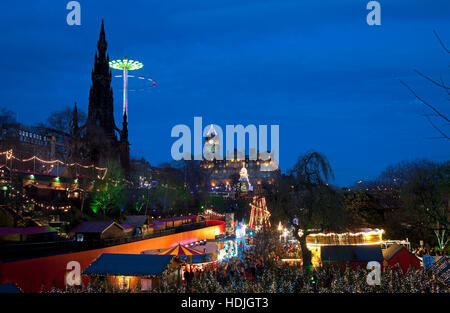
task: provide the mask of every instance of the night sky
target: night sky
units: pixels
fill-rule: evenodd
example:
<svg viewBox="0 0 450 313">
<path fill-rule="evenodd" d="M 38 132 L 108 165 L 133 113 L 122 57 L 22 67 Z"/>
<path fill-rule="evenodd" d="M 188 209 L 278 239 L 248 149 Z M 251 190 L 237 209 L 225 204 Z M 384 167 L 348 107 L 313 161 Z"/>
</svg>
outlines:
<svg viewBox="0 0 450 313">
<path fill-rule="evenodd" d="M 193 116 L 203 116 L 203 126 L 213 122 L 225 128 L 225 124 L 280 124 L 280 164 L 283 171 L 291 167 L 300 154 L 312 149 L 322 152 L 328 156 L 336 176 L 335 184 L 342 186 L 351 184 L 360 179 L 374 178 L 387 166 L 402 160 L 425 158 L 440 161 L 450 159 L 450 145 L 448 140 L 427 138 L 439 136 L 422 114 L 429 113 L 398 80 L 405 80 L 421 95 L 448 115 L 450 110 L 447 95 L 411 71 L 416 69 L 439 79 L 440 75 L 450 80 L 449 59 L 433 34 L 434 29 L 450 47 L 450 1 L 381 0 L 381 26 L 368 26 L 366 22 L 366 0 L 264 1 L 243 0 L 175 1 L 81 1 L 82 26 L 66 25 L 66 1 L 5 1 L 0 4 L 2 11 L 0 26 L 1 106 L 17 112 L 18 121 L 29 125 L 45 121 L 50 112 L 77 102 L 80 108 L 87 112 L 91 72 L 102 17 L 105 22 L 106 38 L 111 59 L 127 56 L 142 61 L 145 66 L 137 73 L 154 78 L 158 84 L 156 88 L 129 94 L 129 131 L 132 157 L 145 157 L 154 165 L 171 160 L 170 149 L 175 139 L 170 137 L 171 128 L 178 123 L 193 126 Z M 121 80 L 116 78 L 113 82 L 116 123 L 121 128 Z M 138 82 L 130 78 L 130 86 Z"/>
</svg>

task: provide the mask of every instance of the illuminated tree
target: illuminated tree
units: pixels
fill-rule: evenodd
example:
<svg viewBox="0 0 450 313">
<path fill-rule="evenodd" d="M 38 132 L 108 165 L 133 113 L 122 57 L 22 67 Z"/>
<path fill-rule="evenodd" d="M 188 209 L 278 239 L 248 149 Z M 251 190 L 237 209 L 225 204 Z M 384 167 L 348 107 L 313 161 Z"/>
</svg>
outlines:
<svg viewBox="0 0 450 313">
<path fill-rule="evenodd" d="M 97 214 L 100 212 L 104 215 L 106 215 L 110 212 L 115 210 L 120 209 L 125 199 L 125 193 L 126 183 L 125 183 L 123 170 L 117 161 L 108 161 L 106 165 L 108 169 L 106 176 L 103 180 L 96 180 L 93 184 L 92 199 L 90 205 L 93 212 Z"/>
</svg>

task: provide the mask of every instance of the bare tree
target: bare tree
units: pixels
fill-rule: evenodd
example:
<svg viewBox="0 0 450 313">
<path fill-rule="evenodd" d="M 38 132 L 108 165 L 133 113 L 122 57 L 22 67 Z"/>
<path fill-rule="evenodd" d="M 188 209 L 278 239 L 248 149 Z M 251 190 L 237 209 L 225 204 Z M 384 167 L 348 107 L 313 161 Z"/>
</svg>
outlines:
<svg viewBox="0 0 450 313">
<path fill-rule="evenodd" d="M 40 123 L 36 125 L 49 136 L 62 138 L 60 143 L 64 146 L 63 152 L 55 157 L 67 162 L 70 160 L 75 161 L 79 158 L 73 159 L 72 150 L 76 148 L 73 144 L 73 140 L 76 140 L 72 136 L 71 132 L 73 124 L 73 109 L 68 106 L 62 107 L 62 109 L 52 112 L 47 119 L 45 123 Z M 81 110 L 77 110 L 77 119 L 79 124 L 78 126 L 85 124 L 87 118 L 86 113 Z M 77 154 L 81 154 L 78 148 L 77 150 Z"/>
<path fill-rule="evenodd" d="M 404 81 L 400 80 L 400 83 L 406 87 L 417 99 L 432 111 L 432 114 L 425 114 L 425 116 L 429 122 L 432 126 L 440 135 L 439 139 L 450 139 L 446 132 L 433 121 L 432 117 L 437 117 L 439 121 L 444 121 L 447 127 L 450 123 L 449 119 L 444 113 L 435 106 L 430 103 L 420 96 Z M 446 83 L 441 74 L 439 81 L 430 77 L 415 69 L 413 71 L 421 77 L 433 84 L 437 87 L 443 89 L 450 97 L 450 87 Z M 450 52 L 441 39 L 436 31 L 433 31 L 441 46 L 446 53 L 450 55 Z M 450 98 L 447 98 L 447 101 L 450 101 Z"/>
<path fill-rule="evenodd" d="M 47 119 L 46 124 L 47 127 L 69 134 L 72 126 L 73 114 L 73 110 L 70 106 L 66 106 L 60 110 L 52 112 Z M 79 109 L 78 110 L 78 122 L 82 125 L 85 123 L 87 118 L 86 113 Z"/>
<path fill-rule="evenodd" d="M 10 110 L 5 108 L 1 108 L 0 111 L 0 124 L 13 124 L 17 123 L 16 114 L 16 113 Z"/>
</svg>

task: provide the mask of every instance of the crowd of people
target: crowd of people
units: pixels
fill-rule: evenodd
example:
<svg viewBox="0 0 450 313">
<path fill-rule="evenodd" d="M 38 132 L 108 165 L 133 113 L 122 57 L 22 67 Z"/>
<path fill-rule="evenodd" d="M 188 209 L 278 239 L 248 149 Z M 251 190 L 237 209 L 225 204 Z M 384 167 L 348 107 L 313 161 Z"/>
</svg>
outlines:
<svg viewBox="0 0 450 313">
<path fill-rule="evenodd" d="M 312 273 L 306 273 L 301 266 L 293 266 L 286 263 L 280 264 L 264 264 L 260 267 L 256 267 L 255 275 L 253 277 L 251 264 L 246 272 L 245 262 L 234 260 L 228 264 L 222 264 L 214 269 L 206 269 L 194 273 L 191 279 L 184 284 L 176 285 L 170 285 L 163 282 L 160 288 L 152 292 L 173 293 L 450 293 L 450 288 L 422 270 L 410 269 L 405 275 L 398 266 L 393 268 L 387 267 L 382 274 L 381 285 L 373 286 L 367 284 L 367 271 L 362 268 L 355 269 L 326 266 L 314 269 Z"/>
<path fill-rule="evenodd" d="M 235 257 L 230 259 L 225 262 L 222 262 L 218 264 L 211 264 L 200 269 L 195 269 L 188 265 L 186 266 L 186 270 L 184 273 L 184 280 L 187 290 L 190 290 L 192 286 L 192 282 L 196 280 L 201 280 L 205 278 L 207 274 L 211 274 L 216 278 L 219 283 L 224 284 L 234 278 L 239 278 L 242 280 L 255 281 L 260 277 L 264 271 L 264 262 L 262 258 L 255 255 L 253 253 L 243 252 L 244 257 L 242 258 Z"/>
<path fill-rule="evenodd" d="M 419 257 L 423 257 L 424 255 L 437 256 L 441 256 L 445 255 L 445 252 L 437 248 L 432 248 L 428 249 L 426 248 L 420 247 L 414 250 L 413 251 L 414 254 Z"/>
<path fill-rule="evenodd" d="M 156 292 L 175 292 L 180 293 L 187 292 L 200 293 L 255 292 L 320 293 L 362 293 L 369 292 L 392 293 L 421 293 L 450 292 L 449 286 L 447 286 L 421 269 L 410 269 L 405 275 L 399 266 L 392 268 L 388 267 L 383 271 L 380 286 L 372 286 L 367 283 L 367 270 L 363 268 L 353 269 L 349 267 L 335 267 L 326 265 L 316 268 L 311 272 L 304 270 L 300 264 L 293 265 L 281 261 L 280 255 L 296 256 L 300 251 L 295 245 L 283 244 L 267 235 L 256 237 L 251 250 L 244 250 L 242 258 L 233 258 L 221 263 L 207 266 L 200 270 L 190 270 L 186 272 L 184 283 L 174 287 L 164 283 Z"/>
<path fill-rule="evenodd" d="M 250 249 L 242 249 L 238 257 L 230 258 L 221 262 L 214 262 L 202 267 L 188 264 L 182 278 L 176 283 L 171 282 L 163 276 L 158 287 L 150 292 L 171 293 L 450 293 L 450 287 L 422 269 L 409 269 L 405 275 L 398 265 L 392 268 L 388 266 L 384 268 L 381 277 L 381 284 L 373 286 L 367 283 L 367 270 L 363 268 L 353 269 L 349 266 L 334 266 L 326 264 L 311 270 L 305 270 L 300 263 L 291 264 L 281 261 L 280 255 L 296 255 L 299 249 L 294 245 L 282 243 L 275 237 L 268 234 L 258 234 L 252 243 Z M 83 292 L 94 292 L 105 288 L 96 289 L 92 286 Z M 434 253 L 431 251 L 421 250 L 422 253 Z M 141 292 L 139 289 L 131 292 Z"/>
</svg>

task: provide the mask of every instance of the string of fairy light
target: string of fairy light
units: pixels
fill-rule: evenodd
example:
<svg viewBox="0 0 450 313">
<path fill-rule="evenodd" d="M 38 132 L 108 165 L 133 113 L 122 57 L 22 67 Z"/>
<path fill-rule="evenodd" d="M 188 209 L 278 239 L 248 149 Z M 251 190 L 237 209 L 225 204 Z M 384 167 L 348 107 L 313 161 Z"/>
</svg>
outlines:
<svg viewBox="0 0 450 313">
<path fill-rule="evenodd" d="M 103 172 L 101 178 L 99 174 L 98 178 L 103 179 L 105 178 L 108 169 L 95 166 L 94 164 L 90 165 L 84 165 L 77 162 L 71 163 L 67 163 L 62 161 L 58 159 L 52 160 L 46 160 L 42 159 L 35 155 L 29 158 L 21 159 L 15 156 L 12 149 L 5 151 L 0 153 L 0 155 L 5 155 L 7 160 L 13 159 L 22 163 L 33 161 L 37 161 L 49 165 L 50 165 L 52 169 L 55 165 L 59 166 L 60 165 L 68 167 L 80 167 L 86 169 L 91 168 Z M 12 169 L 5 164 L 5 166 L 8 170 Z"/>
<path fill-rule="evenodd" d="M 356 232 L 334 233 L 319 233 L 309 234 L 307 238 L 307 248 L 315 248 L 330 245 L 335 245 L 337 241 L 341 244 L 362 245 L 371 245 L 380 244 L 383 242 L 382 237 L 384 230 L 382 229 L 372 229 L 374 230 Z M 346 242 L 348 237 L 352 242 Z M 328 240 L 331 240 L 331 242 L 323 242 Z"/>
<path fill-rule="evenodd" d="M 15 156 L 12 149 L 6 151 L 0 152 L 0 156 L 5 156 L 6 160 L 5 164 L 0 164 L 0 169 L 7 169 L 8 171 L 12 171 L 12 163 L 9 168 L 8 163 L 9 160 L 15 160 L 24 163 L 32 161 L 36 162 L 37 161 L 49 165 L 51 169 L 42 173 L 44 174 L 48 174 L 52 168 L 53 169 L 55 165 L 58 166 L 60 165 L 68 167 L 72 167 L 77 166 L 86 169 L 94 169 L 98 171 L 102 171 L 102 174 L 97 176 L 98 179 L 104 180 L 107 174 L 108 170 L 107 168 L 98 167 L 94 165 L 84 165 L 76 162 L 72 163 L 67 163 L 62 161 L 58 159 L 52 160 L 45 160 L 35 155 L 31 157 L 23 159 L 19 158 Z M 71 205 L 49 205 L 42 202 L 37 201 L 31 197 L 27 196 L 25 192 L 21 192 L 9 183 L 10 187 L 10 193 L 11 197 L 15 198 L 21 196 L 24 201 L 23 208 L 26 209 L 28 204 L 33 204 L 38 207 L 47 209 L 56 210 L 54 209 L 63 210 L 66 212 L 71 208 Z M 112 179 L 109 179 L 110 182 L 117 185 L 120 181 Z M 129 184 L 133 184 L 124 178 L 123 177 L 122 182 Z M 31 174 L 29 179 L 33 180 L 35 179 L 33 174 Z M 55 179 L 58 183 L 60 180 L 59 175 Z M 78 185 L 78 178 L 76 178 L 74 182 Z M 34 172 L 36 172 L 36 166 L 34 166 Z M 78 188 L 77 190 L 83 191 L 82 189 Z M 68 189 L 66 191 L 70 192 Z"/>
<path fill-rule="evenodd" d="M 211 215 L 218 217 L 223 217 L 226 215 L 222 214 L 221 214 L 210 209 L 208 209 L 204 211 L 202 215 L 204 216 Z"/>
<path fill-rule="evenodd" d="M 35 161 L 42 163 L 46 165 L 50 165 L 50 169 L 47 173 L 56 166 L 75 167 L 75 166 L 86 169 L 92 169 L 103 172 L 96 177 L 103 180 L 106 176 L 108 169 L 95 166 L 96 165 L 84 165 L 77 162 L 71 163 L 67 163 L 62 161 L 58 159 L 52 160 L 45 160 L 35 155 L 31 157 L 23 159 L 15 156 L 12 149 L 6 151 L 0 152 L 0 156 L 6 156 L 6 163 L 1 165 L 0 164 L 0 168 L 4 168 L 11 171 L 13 166 L 9 167 L 7 162 L 10 160 L 14 160 L 23 163 L 32 162 L 30 161 L 37 162 Z M 24 209 L 28 207 L 28 204 L 32 204 L 38 207 L 50 210 L 62 210 L 66 213 L 71 207 L 71 205 L 49 205 L 43 202 L 40 202 L 30 197 L 24 192 L 22 192 L 14 187 L 13 185 L 10 185 L 10 196 L 14 198 L 21 197 L 24 201 L 22 206 Z M 34 170 L 36 171 L 36 167 Z"/>
<path fill-rule="evenodd" d="M 26 193 L 20 191 L 16 188 L 14 186 L 10 186 L 10 191 L 9 193 L 12 198 L 21 197 L 24 201 L 23 205 L 22 203 L 22 208 L 27 209 L 31 209 L 26 205 L 31 204 L 32 204 L 41 208 L 49 210 L 62 210 L 66 213 L 71 207 L 71 205 L 48 205 L 42 202 L 37 201 L 34 199 L 26 195 Z"/>
</svg>

